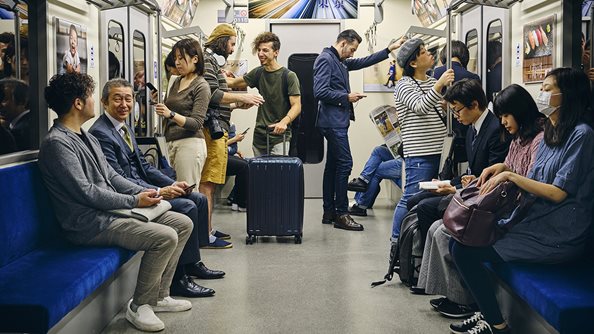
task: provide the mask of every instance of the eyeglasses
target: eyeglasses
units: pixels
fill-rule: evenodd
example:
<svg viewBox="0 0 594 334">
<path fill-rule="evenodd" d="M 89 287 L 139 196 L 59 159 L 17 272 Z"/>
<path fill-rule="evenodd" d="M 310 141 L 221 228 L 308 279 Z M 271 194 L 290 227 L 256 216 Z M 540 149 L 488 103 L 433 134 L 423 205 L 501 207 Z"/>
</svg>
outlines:
<svg viewBox="0 0 594 334">
<path fill-rule="evenodd" d="M 457 111 L 455 108 L 451 107 L 452 112 L 455 116 L 459 116 L 461 111 L 465 108 L 464 106 L 459 109 Z"/>
</svg>

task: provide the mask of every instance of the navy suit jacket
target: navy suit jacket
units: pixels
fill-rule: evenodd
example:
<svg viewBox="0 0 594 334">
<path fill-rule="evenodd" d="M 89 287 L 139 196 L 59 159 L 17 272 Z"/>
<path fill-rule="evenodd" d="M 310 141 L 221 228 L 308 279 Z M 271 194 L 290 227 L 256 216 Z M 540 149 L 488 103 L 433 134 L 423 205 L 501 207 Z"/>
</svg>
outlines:
<svg viewBox="0 0 594 334">
<path fill-rule="evenodd" d="M 361 69 L 378 63 L 388 58 L 389 52 L 387 48 L 364 58 L 348 59 L 341 62 L 331 47 L 324 49 L 314 62 L 314 97 L 319 100 L 318 105 L 318 112 L 316 122 L 316 127 L 333 128 L 345 128 L 349 126 L 349 120 L 354 120 L 354 112 L 352 103 L 348 101 L 348 95 L 350 92 L 349 75 L 349 71 Z"/>
<path fill-rule="evenodd" d="M 129 153 L 131 153 L 130 149 L 107 116 L 103 113 L 88 131 L 98 139 L 109 164 L 114 168 L 116 172 L 135 183 L 146 188 L 155 189 L 172 185 L 174 181 L 147 162 L 141 153 L 136 142 L 134 132 L 128 126 L 128 131 L 130 134 L 134 150 L 133 158 L 131 159 Z M 136 178 L 132 177 L 131 168 L 134 163 L 140 178 Z"/>
<path fill-rule="evenodd" d="M 491 111 L 485 110 L 488 113 L 477 136 L 475 143 L 473 148 L 472 142 L 473 132 L 469 130 L 466 136 L 466 148 L 470 171 L 474 175 L 478 177 L 485 168 L 497 163 L 503 162 L 507 155 L 510 143 L 510 139 L 508 135 L 505 141 L 501 141 L 500 133 L 501 127 L 499 120 Z"/>
</svg>

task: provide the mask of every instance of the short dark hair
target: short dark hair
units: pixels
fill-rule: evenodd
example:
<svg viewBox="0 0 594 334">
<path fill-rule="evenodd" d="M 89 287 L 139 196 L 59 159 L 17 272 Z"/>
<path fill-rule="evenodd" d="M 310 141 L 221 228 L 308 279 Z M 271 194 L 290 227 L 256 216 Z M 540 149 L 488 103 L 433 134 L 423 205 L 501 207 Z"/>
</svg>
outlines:
<svg viewBox="0 0 594 334">
<path fill-rule="evenodd" d="M 69 28 L 69 35 L 73 30 L 77 35 L 78 37 L 78 31 L 77 33 L 76 26 L 73 24 L 71 24 Z"/>
<path fill-rule="evenodd" d="M 495 64 L 495 63 L 497 59 L 498 58 L 502 57 L 502 45 L 500 41 L 495 40 L 493 41 L 489 41 L 487 44 L 487 66 L 489 67 Z"/>
<path fill-rule="evenodd" d="M 518 131 L 517 136 L 522 144 L 524 144 L 532 140 L 537 134 L 543 130 L 544 115 L 540 113 L 534 100 L 528 91 L 522 87 L 516 84 L 512 84 L 498 93 L 493 102 L 493 113 L 500 118 L 504 115 L 512 115 L 518 125 Z"/>
<path fill-rule="evenodd" d="M 209 43 L 206 43 L 205 46 L 206 47 L 210 49 L 215 53 L 224 57 L 226 58 L 230 55 L 227 52 L 227 47 L 228 43 L 231 38 L 231 36 L 221 36 Z"/>
<path fill-rule="evenodd" d="M 105 103 L 108 101 L 109 93 L 112 88 L 121 87 L 129 87 L 133 93 L 134 91 L 132 84 L 128 81 L 124 79 L 120 78 L 117 78 L 107 81 L 102 90 L 101 102 Z"/>
<path fill-rule="evenodd" d="M 3 101 L 5 98 L 4 94 L 5 94 L 4 88 L 7 87 L 11 88 L 12 92 L 12 96 L 15 103 L 20 106 L 25 106 L 28 110 L 29 106 L 29 85 L 25 82 L 21 80 L 14 78 L 6 78 L 1 80 L 0 81 L 0 101 Z"/>
<path fill-rule="evenodd" d="M 470 108 L 473 101 L 477 101 L 478 106 L 480 110 L 485 110 L 487 106 L 487 100 L 485 94 L 479 81 L 475 79 L 464 78 L 456 82 L 450 87 L 447 90 L 444 96 L 443 95 L 444 100 L 450 103 L 457 101 L 465 106 L 465 107 Z"/>
<path fill-rule="evenodd" d="M 77 98 L 84 100 L 89 97 L 93 93 L 95 86 L 92 77 L 86 74 L 73 72 L 75 73 L 56 74 L 50 79 L 49 84 L 44 91 L 44 96 L 49 108 L 55 111 L 58 115 L 60 117 L 68 113 L 74 102 Z"/>
<path fill-rule="evenodd" d="M 255 55 L 260 44 L 272 42 L 272 48 L 275 52 L 276 51 L 280 50 L 281 44 L 279 37 L 275 34 L 271 32 L 263 32 L 258 35 L 254 40 L 252 44 L 252 50 Z"/>
<path fill-rule="evenodd" d="M 171 51 L 175 53 L 179 50 L 181 56 L 185 58 L 186 54 L 191 58 L 197 55 L 198 59 L 198 63 L 194 66 L 196 67 L 195 72 L 198 75 L 204 75 L 204 58 L 202 50 L 200 44 L 197 40 L 189 38 L 185 38 L 175 43 Z"/>
<path fill-rule="evenodd" d="M 465 43 L 458 40 L 451 40 L 451 50 L 452 48 L 451 54 L 452 58 L 456 57 L 460 60 L 462 67 L 466 69 L 469 61 L 469 51 Z M 447 45 L 442 48 L 439 56 L 441 63 L 445 65 L 447 61 Z"/>
<path fill-rule="evenodd" d="M 580 70 L 571 68 L 557 68 L 550 71 L 545 77 L 554 77 L 562 95 L 561 104 L 558 113 L 558 120 L 555 127 L 548 119 L 545 123 L 544 139 L 547 145 L 552 146 L 558 146 L 562 145 L 578 123 L 582 122 L 591 123 L 592 113 L 590 104 L 591 92 L 588 78 L 584 72 Z"/>
<path fill-rule="evenodd" d="M 173 50 L 169 52 L 164 62 L 164 64 L 165 68 L 170 67 L 175 67 L 175 54 Z"/>
<path fill-rule="evenodd" d="M 337 37 L 336 44 L 342 41 L 343 40 L 347 41 L 348 44 L 352 44 L 356 41 L 359 43 L 363 42 L 361 37 L 355 30 L 351 29 L 349 29 L 342 31 Z"/>
<path fill-rule="evenodd" d="M 14 43 L 15 37 L 14 33 L 10 32 L 2 32 L 4 33 L 0 33 L 0 42 L 6 44 L 10 43 Z"/>
</svg>

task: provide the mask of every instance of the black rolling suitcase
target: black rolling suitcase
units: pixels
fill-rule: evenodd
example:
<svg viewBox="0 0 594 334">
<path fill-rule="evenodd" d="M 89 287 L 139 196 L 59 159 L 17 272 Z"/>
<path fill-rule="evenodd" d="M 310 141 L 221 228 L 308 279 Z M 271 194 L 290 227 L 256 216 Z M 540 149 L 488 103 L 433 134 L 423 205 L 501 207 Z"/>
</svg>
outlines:
<svg viewBox="0 0 594 334">
<path fill-rule="evenodd" d="M 248 163 L 249 175 L 248 188 L 247 231 L 246 244 L 251 244 L 256 241 L 256 236 L 294 236 L 296 245 L 301 243 L 303 232 L 304 190 L 304 175 L 302 162 L 298 157 L 278 156 L 269 155 L 250 159 Z"/>
</svg>

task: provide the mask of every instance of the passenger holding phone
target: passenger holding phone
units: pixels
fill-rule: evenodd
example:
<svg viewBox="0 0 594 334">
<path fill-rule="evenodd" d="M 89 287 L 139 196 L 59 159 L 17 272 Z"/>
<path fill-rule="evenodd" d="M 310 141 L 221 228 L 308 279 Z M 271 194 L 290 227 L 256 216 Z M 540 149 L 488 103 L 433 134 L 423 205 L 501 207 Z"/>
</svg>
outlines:
<svg viewBox="0 0 594 334">
<path fill-rule="evenodd" d="M 105 111 L 88 131 L 98 139 L 107 161 L 117 173 L 134 183 L 146 189 L 152 189 L 156 190 L 155 194 L 170 202 L 172 210 L 186 215 L 192 220 L 194 228 L 181 255 L 170 290 L 172 295 L 191 297 L 205 297 L 214 295 L 214 290 L 200 286 L 194 283 L 190 276 L 205 279 L 212 279 L 224 277 L 225 272 L 208 269 L 201 261 L 199 249 L 200 244 L 207 244 L 209 240 L 207 200 L 205 196 L 197 192 L 192 191 L 197 184 L 191 185 L 184 181 L 177 181 L 173 180 L 147 162 L 139 149 L 134 135 L 125 123 L 133 107 L 133 93 L 131 84 L 126 80 L 117 78 L 109 81 L 105 84 L 101 100 Z"/>
<path fill-rule="evenodd" d="M 228 197 L 233 211 L 245 212 L 247 207 L 248 172 L 248 164 L 239 150 L 237 143 L 243 140 L 249 128 L 243 132 L 235 135 L 235 124 L 231 123 L 229 133 L 229 140 L 227 141 L 228 155 L 226 174 L 228 176 L 236 175 L 235 184 L 233 189 Z"/>
</svg>

